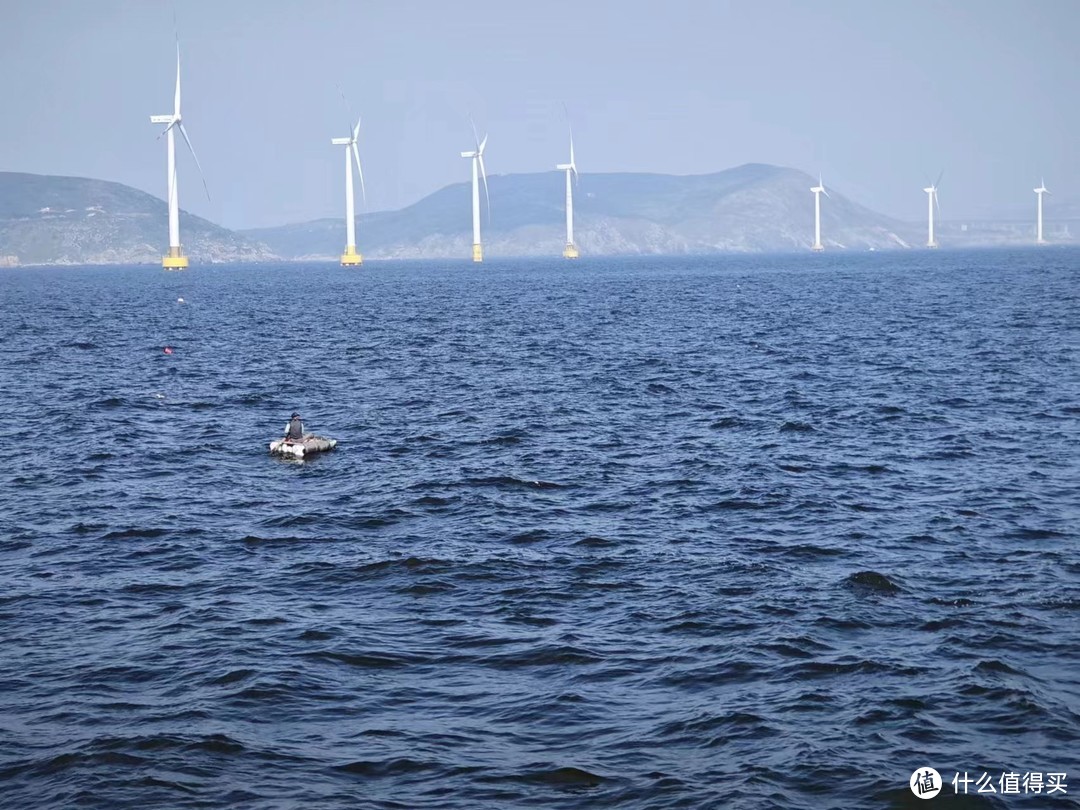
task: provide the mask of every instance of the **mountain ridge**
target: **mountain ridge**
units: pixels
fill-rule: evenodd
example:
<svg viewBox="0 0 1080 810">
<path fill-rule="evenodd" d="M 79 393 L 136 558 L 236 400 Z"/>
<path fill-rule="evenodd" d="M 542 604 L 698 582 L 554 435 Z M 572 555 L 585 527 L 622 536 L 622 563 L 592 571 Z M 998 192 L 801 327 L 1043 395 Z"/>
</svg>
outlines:
<svg viewBox="0 0 1080 810">
<path fill-rule="evenodd" d="M 671 175 L 652 173 L 603 173 L 583 175 L 575 190 L 575 239 L 584 254 L 692 253 L 790 251 L 810 248 L 813 226 L 812 177 L 798 170 L 764 164 L 749 164 L 705 175 Z M 406 208 L 358 217 L 358 249 L 372 258 L 445 258 L 469 254 L 471 246 L 470 184 L 460 183 L 445 187 Z M 560 253 L 565 243 L 564 176 L 560 171 L 527 174 L 495 175 L 489 178 L 492 211 L 482 222 L 485 256 L 518 256 Z M 827 247 L 887 248 L 908 246 L 915 235 L 914 226 L 879 214 L 834 192 L 822 209 L 823 239 Z M 344 224 L 340 219 L 329 218 L 241 232 L 264 243 L 285 258 L 334 258 L 343 248 Z"/>
<path fill-rule="evenodd" d="M 813 177 L 799 170 L 757 162 L 705 175 L 671 175 L 645 172 L 584 174 L 575 185 L 575 239 L 583 255 L 694 254 L 809 251 L 813 230 Z M 168 231 L 165 201 L 120 183 L 89 178 L 0 172 L 0 267 L 33 264 L 159 263 Z M 448 185 L 400 210 L 375 212 L 357 217 L 358 248 L 366 258 L 467 258 L 472 254 L 470 183 Z M 560 255 L 565 244 L 565 179 L 562 171 L 490 176 L 492 211 L 485 210 L 482 225 L 485 257 Z M 196 263 L 337 260 L 345 245 L 344 221 L 337 217 L 234 232 L 181 210 L 181 230 L 186 254 Z M 822 239 L 827 249 L 882 250 L 924 246 L 926 222 L 905 222 L 881 215 L 829 187 L 829 197 L 822 200 Z M 937 222 L 936 231 L 943 247 L 1021 246 L 1034 243 L 1034 221 Z M 1080 219 L 1047 219 L 1047 240 L 1061 244 L 1074 243 L 1070 227 L 1080 233 Z"/>
</svg>

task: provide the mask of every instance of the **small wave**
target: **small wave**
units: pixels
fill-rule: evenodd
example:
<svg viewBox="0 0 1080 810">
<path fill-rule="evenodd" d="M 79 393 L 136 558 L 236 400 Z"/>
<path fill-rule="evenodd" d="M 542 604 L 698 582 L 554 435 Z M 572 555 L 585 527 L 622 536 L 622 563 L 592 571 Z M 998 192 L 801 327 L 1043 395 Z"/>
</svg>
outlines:
<svg viewBox="0 0 1080 810">
<path fill-rule="evenodd" d="M 730 429 L 744 426 L 745 422 L 741 419 L 733 416 L 719 418 L 710 424 L 710 428 L 716 430 Z"/>
<path fill-rule="evenodd" d="M 799 421 L 785 421 L 780 428 L 780 432 L 814 432 L 814 427 L 808 423 Z"/>
<path fill-rule="evenodd" d="M 482 440 L 478 443 L 481 445 L 508 446 L 516 445 L 522 443 L 522 437 L 517 434 L 505 434 Z"/>
<path fill-rule="evenodd" d="M 949 599 L 938 597 L 934 597 L 929 600 L 930 603 L 937 605 L 951 607 L 970 607 L 975 605 L 976 601 L 963 597 Z"/>
<path fill-rule="evenodd" d="M 595 664 L 601 662 L 603 658 L 587 650 L 567 645 L 544 645 L 524 651 L 494 655 L 483 659 L 483 663 L 490 666 L 510 668 L 538 666 Z"/>
<path fill-rule="evenodd" d="M 563 489 L 567 485 L 546 481 L 521 479 L 509 476 L 491 476 L 493 477 L 473 478 L 464 479 L 463 485 L 475 487 L 520 488 L 543 489 Z"/>
<path fill-rule="evenodd" d="M 569 788 L 589 788 L 598 786 L 608 781 L 609 778 L 572 766 L 549 769 L 543 769 L 530 771 L 511 778 L 512 780 L 535 784 Z"/>
<path fill-rule="evenodd" d="M 456 498 L 446 498 L 435 496 L 423 496 L 411 502 L 415 505 L 422 506 L 441 507 L 448 506 L 455 502 Z"/>
<path fill-rule="evenodd" d="M 746 510 L 757 510 L 769 508 L 772 504 L 743 499 L 729 499 L 716 502 L 703 508 L 707 511 Z"/>
<path fill-rule="evenodd" d="M 371 653 L 360 653 L 354 654 L 331 651 L 319 651 L 321 652 L 304 653 L 303 657 L 311 660 L 342 664 L 363 669 L 392 669 L 405 667 L 421 660 L 404 654 L 399 655 Z"/>
<path fill-rule="evenodd" d="M 1046 529 L 1020 528 L 1011 532 L 1009 536 L 1021 539 L 1034 540 L 1049 540 L 1068 537 L 1066 533 L 1058 530 Z"/>
<path fill-rule="evenodd" d="M 873 571 L 862 571 L 850 575 L 844 580 L 844 584 L 853 590 L 871 592 L 882 594 L 895 594 L 903 590 L 886 575 Z"/>
<path fill-rule="evenodd" d="M 550 539 L 551 534 L 548 530 L 542 529 L 533 529 L 528 531 L 519 533 L 511 536 L 507 541 L 516 545 L 523 545 L 546 541 Z"/>
<path fill-rule="evenodd" d="M 404 757 L 380 761 L 366 761 L 360 760 L 337 766 L 334 769 L 340 772 L 370 778 L 381 778 L 422 773 L 440 769 L 440 766 Z"/>
<path fill-rule="evenodd" d="M 588 536 L 573 543 L 571 546 L 589 548 L 612 548 L 620 546 L 620 542 L 599 536 Z"/>
<path fill-rule="evenodd" d="M 104 535 L 102 540 L 118 540 L 139 538 L 144 539 L 155 538 L 163 536 L 167 534 L 168 530 L 160 528 L 130 528 L 132 529 L 115 530 Z"/>
<path fill-rule="evenodd" d="M 982 660 L 973 668 L 977 672 L 1003 674 L 1016 676 L 1027 677 L 1027 673 L 1022 672 L 1016 669 L 1004 662 L 996 659 Z"/>
<path fill-rule="evenodd" d="M 213 685 L 228 685 L 249 679 L 257 674 L 255 670 L 249 669 L 236 669 L 228 672 L 209 681 Z"/>
</svg>

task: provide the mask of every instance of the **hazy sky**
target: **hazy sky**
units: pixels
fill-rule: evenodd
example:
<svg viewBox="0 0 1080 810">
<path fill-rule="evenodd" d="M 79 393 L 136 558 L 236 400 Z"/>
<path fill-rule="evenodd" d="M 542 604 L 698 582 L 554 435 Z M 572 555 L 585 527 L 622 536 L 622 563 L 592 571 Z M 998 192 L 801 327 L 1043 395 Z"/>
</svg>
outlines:
<svg viewBox="0 0 1080 810">
<path fill-rule="evenodd" d="M 469 164 L 458 153 L 473 146 L 468 116 L 491 135 L 486 155 L 489 173 L 545 172 L 567 158 L 565 104 L 574 127 L 577 161 L 582 172 L 642 171 L 686 174 L 714 172 L 747 162 L 773 163 L 824 174 L 825 184 L 881 212 L 913 221 L 925 215 L 924 185 L 944 168 L 939 201 L 948 219 L 1034 208 L 1033 188 L 1043 174 L 1056 200 L 1080 194 L 1080 0 L 837 0 L 709 2 L 705 0 L 571 0 L 447 2 L 443 0 L 0 0 L 0 169 L 112 179 L 165 197 L 165 148 L 148 116 L 171 112 L 174 77 L 173 12 L 182 44 L 184 120 L 206 175 L 212 200 L 205 199 L 192 160 L 180 148 L 180 206 L 232 228 L 263 226 L 343 214 L 342 149 L 329 144 L 349 127 L 337 85 L 364 119 L 360 143 L 370 211 L 407 205 L 449 183 L 468 180 Z"/>
</svg>

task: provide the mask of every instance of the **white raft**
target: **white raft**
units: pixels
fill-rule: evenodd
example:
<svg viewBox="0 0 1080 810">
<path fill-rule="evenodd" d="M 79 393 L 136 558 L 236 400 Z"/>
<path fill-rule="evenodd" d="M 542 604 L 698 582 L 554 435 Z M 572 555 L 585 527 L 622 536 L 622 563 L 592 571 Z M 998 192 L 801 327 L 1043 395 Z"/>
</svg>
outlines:
<svg viewBox="0 0 1080 810">
<path fill-rule="evenodd" d="M 337 445 L 337 440 L 316 436 L 312 434 L 308 434 L 298 441 L 293 441 L 281 439 L 270 442 L 269 449 L 271 454 L 302 459 L 311 454 L 332 450 Z"/>
</svg>

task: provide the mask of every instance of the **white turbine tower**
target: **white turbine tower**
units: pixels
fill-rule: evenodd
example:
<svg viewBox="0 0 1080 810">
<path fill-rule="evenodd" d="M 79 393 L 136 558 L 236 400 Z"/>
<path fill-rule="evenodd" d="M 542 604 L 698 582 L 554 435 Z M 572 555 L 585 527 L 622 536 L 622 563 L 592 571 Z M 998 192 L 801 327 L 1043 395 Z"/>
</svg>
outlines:
<svg viewBox="0 0 1080 810">
<path fill-rule="evenodd" d="M 820 230 L 820 196 L 823 192 L 827 198 L 830 196 L 824 186 L 819 172 L 819 181 L 818 185 L 809 189 L 814 193 L 815 201 L 815 235 L 814 242 L 812 246 L 812 251 L 821 251 L 824 249 L 821 241 Z"/>
<path fill-rule="evenodd" d="M 477 146 L 474 151 L 461 152 L 461 157 L 472 159 L 472 207 L 473 229 L 473 246 L 472 257 L 474 262 L 482 262 L 483 258 L 480 233 L 480 216 L 479 177 L 483 178 L 485 194 L 487 201 L 488 211 L 490 216 L 490 200 L 483 158 L 483 153 L 487 140 L 487 134 L 481 141 L 477 137 L 475 126 L 473 124 L 474 140 Z"/>
<path fill-rule="evenodd" d="M 354 195 L 352 164 L 354 159 L 360 181 L 363 198 L 366 204 L 366 193 L 357 145 L 357 141 L 361 122 L 359 117 L 356 124 L 351 130 L 351 136 L 344 138 L 335 138 L 331 140 L 332 145 L 345 146 L 344 156 L 346 212 L 346 224 L 347 244 L 340 260 L 342 266 L 358 266 L 362 264 L 362 256 L 356 249 Z"/>
<path fill-rule="evenodd" d="M 564 258 L 571 259 L 579 258 L 579 252 L 574 241 L 573 224 L 573 201 L 571 175 L 572 172 L 576 182 L 578 174 L 574 158 L 574 151 L 571 127 L 570 132 L 570 161 L 566 164 L 557 164 L 556 170 L 565 170 L 566 174 L 566 244 L 563 254 Z"/>
<path fill-rule="evenodd" d="M 162 264 L 164 269 L 182 269 L 188 267 L 188 259 L 182 252 L 179 233 L 179 213 L 177 179 L 175 153 L 175 130 L 179 130 L 197 165 L 208 199 L 209 192 L 198 160 L 182 122 L 181 108 L 180 56 L 179 45 L 177 40 L 177 69 L 174 102 L 174 112 L 170 115 L 157 115 L 150 118 L 151 123 L 168 125 L 163 133 L 167 138 L 167 183 L 169 226 L 169 254 L 163 257 Z"/>
<path fill-rule="evenodd" d="M 934 228 L 935 220 L 935 209 L 939 210 L 938 197 L 937 193 L 939 184 L 944 171 L 942 171 L 936 181 L 928 187 L 923 189 L 928 195 L 928 237 L 927 248 L 938 248 L 939 245 L 935 238 Z"/>
<path fill-rule="evenodd" d="M 1036 244 L 1041 245 L 1047 244 L 1043 236 L 1043 195 L 1052 193 L 1045 187 L 1045 181 L 1043 178 L 1039 188 L 1033 189 L 1037 196 L 1037 233 Z"/>
</svg>

